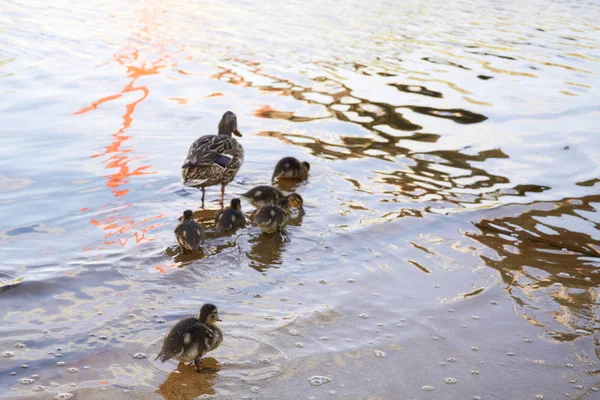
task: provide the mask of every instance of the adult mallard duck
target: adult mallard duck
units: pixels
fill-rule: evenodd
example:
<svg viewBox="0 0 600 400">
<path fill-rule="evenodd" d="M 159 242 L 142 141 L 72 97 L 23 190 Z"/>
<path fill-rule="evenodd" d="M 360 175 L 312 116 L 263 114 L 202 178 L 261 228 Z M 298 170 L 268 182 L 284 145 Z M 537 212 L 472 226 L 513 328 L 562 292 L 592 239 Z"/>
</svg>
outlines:
<svg viewBox="0 0 600 400">
<path fill-rule="evenodd" d="M 255 207 L 260 208 L 269 205 L 277 205 L 280 199 L 288 199 L 290 206 L 299 209 L 302 214 L 304 213 L 302 197 L 296 193 L 292 193 L 287 196 L 277 189 L 271 186 L 258 186 L 241 195 L 245 198 Z"/>
<path fill-rule="evenodd" d="M 223 206 L 225 186 L 233 180 L 244 160 L 244 151 L 242 147 L 232 135 L 242 136 L 237 127 L 237 117 L 232 111 L 226 111 L 223 116 L 218 126 L 218 135 L 205 135 L 196 140 L 191 146 L 182 168 L 183 183 L 188 186 L 202 188 L 202 205 L 204 205 L 205 187 L 221 184 L 221 204 Z"/>
<path fill-rule="evenodd" d="M 202 226 L 193 220 L 193 214 L 191 210 L 186 210 L 183 214 L 183 221 L 175 228 L 175 235 L 178 243 L 183 252 L 184 253 L 199 250 L 204 241 L 204 232 Z"/>
<path fill-rule="evenodd" d="M 244 228 L 246 223 L 244 215 L 241 211 L 241 203 L 239 198 L 232 199 L 229 207 L 225 209 L 218 212 L 215 217 L 216 231 L 218 232 L 222 232 L 240 227 Z"/>
<path fill-rule="evenodd" d="M 282 229 L 287 223 L 290 213 L 290 203 L 287 198 L 283 198 L 278 201 L 277 205 L 267 205 L 260 208 L 257 212 L 254 218 L 254 223 L 260 228 L 262 232 L 270 234 L 277 233 L 281 233 Z"/>
<path fill-rule="evenodd" d="M 163 363 L 168 360 L 173 358 L 179 361 L 188 362 L 193 361 L 197 371 L 201 369 L 200 361 L 203 356 L 210 351 L 214 350 L 222 343 L 223 339 L 222 331 L 216 325 L 216 321 L 221 321 L 218 316 L 218 310 L 216 306 L 212 304 L 204 304 L 201 309 L 197 317 L 186 318 L 181 320 L 173 327 L 165 338 L 161 350 L 155 360 L 159 360 Z"/>
<path fill-rule="evenodd" d="M 272 183 L 277 179 L 303 180 L 307 179 L 310 166 L 309 162 L 301 162 L 297 159 L 293 157 L 285 157 L 280 160 L 276 165 L 272 177 Z"/>
</svg>

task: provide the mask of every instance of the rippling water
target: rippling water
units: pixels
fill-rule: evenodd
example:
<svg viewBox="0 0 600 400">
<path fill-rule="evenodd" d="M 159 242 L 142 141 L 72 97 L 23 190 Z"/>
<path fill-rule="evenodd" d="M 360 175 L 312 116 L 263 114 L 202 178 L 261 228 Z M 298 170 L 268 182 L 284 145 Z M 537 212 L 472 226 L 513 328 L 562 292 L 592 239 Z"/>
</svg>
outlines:
<svg viewBox="0 0 600 400">
<path fill-rule="evenodd" d="M 598 317 L 600 274 L 600 131 L 600 7 L 596 1 L 517 1 L 299 2 L 107 1 L 97 5 L 81 2 L 1 1 L 0 5 L 0 112 L 2 139 L 0 166 L 0 353 L 0 397 L 51 398 L 67 391 L 81 398 L 101 398 L 108 390 L 114 398 L 192 399 L 204 394 L 227 398 L 447 399 L 452 398 L 515 399 L 594 398 L 600 386 L 600 322 Z M 190 143 L 202 134 L 213 133 L 225 110 L 236 111 L 247 159 L 227 191 L 227 199 L 269 181 L 274 163 L 285 154 L 311 162 L 310 180 L 291 188 L 304 196 L 307 213 L 288 226 L 289 242 L 262 236 L 254 226 L 227 236 L 212 233 L 220 188 L 208 189 L 206 210 L 200 210 L 200 192 L 181 185 L 180 168 Z M 220 306 L 226 342 L 205 361 L 217 369 L 202 374 L 153 361 L 165 332 L 177 319 L 193 315 L 206 300 Z M 172 230 L 187 207 L 208 226 L 209 246 L 201 256 L 179 256 Z"/>
</svg>

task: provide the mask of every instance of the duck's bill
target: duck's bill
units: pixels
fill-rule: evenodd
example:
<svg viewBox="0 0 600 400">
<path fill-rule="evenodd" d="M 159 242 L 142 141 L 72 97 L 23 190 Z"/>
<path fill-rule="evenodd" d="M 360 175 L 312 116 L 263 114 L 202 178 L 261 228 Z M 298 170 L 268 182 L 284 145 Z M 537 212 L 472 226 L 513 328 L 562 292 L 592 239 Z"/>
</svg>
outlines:
<svg viewBox="0 0 600 400">
<path fill-rule="evenodd" d="M 222 322 L 222 319 L 217 319 L 218 322 Z"/>
<path fill-rule="evenodd" d="M 238 129 L 234 129 L 233 133 L 237 136 L 240 137 L 242 137 L 242 135 L 239 131 Z"/>
</svg>

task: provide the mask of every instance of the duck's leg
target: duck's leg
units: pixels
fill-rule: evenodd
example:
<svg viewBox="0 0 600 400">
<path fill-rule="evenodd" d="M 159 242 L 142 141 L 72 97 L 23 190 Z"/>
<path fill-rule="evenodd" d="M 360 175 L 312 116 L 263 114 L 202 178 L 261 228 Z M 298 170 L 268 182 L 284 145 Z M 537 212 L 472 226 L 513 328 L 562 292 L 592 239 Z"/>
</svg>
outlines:
<svg viewBox="0 0 600 400">
<path fill-rule="evenodd" d="M 198 355 L 194 360 L 194 364 L 197 372 L 200 372 L 202 369 L 201 362 L 201 358 L 202 356 Z"/>
<path fill-rule="evenodd" d="M 227 185 L 223 184 L 222 183 L 221 190 L 221 198 L 220 203 L 222 209 L 224 205 L 225 186 Z"/>
<path fill-rule="evenodd" d="M 201 200 L 202 204 L 202 208 L 204 208 L 205 192 L 205 188 L 203 187 L 201 187 L 202 192 L 202 196 Z"/>
</svg>

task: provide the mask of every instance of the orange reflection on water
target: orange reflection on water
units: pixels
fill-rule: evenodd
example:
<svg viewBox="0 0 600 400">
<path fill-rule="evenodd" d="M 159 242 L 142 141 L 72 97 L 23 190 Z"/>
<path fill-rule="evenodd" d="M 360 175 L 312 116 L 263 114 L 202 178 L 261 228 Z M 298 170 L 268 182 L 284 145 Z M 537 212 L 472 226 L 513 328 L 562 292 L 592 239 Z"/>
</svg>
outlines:
<svg viewBox="0 0 600 400">
<path fill-rule="evenodd" d="M 149 86 L 138 83 L 138 79 L 160 73 L 163 68 L 177 66 L 176 55 L 181 52 L 182 48 L 168 40 L 162 30 L 163 20 L 166 9 L 153 9 L 151 5 L 145 4 L 136 9 L 137 22 L 131 35 L 132 39 L 113 54 L 113 59 L 125 69 L 128 81 L 119 93 L 103 97 L 74 113 L 80 115 L 96 110 L 101 105 L 130 96 L 135 98 L 126 104 L 121 117 L 122 123 L 119 129 L 111 135 L 111 142 L 102 152 L 91 155 L 91 159 L 106 156 L 104 168 L 114 172 L 107 175 L 107 184 L 115 197 L 123 197 L 131 191 L 122 187 L 130 182 L 131 177 L 157 173 L 150 170 L 152 165 L 148 162 L 138 167 L 132 167 L 131 163 L 146 159 L 146 156 L 132 156 L 134 149 L 125 147 L 127 142 L 134 136 L 125 134 L 132 125 L 136 108 L 141 103 L 150 95 Z M 162 225 L 153 221 L 163 218 L 163 214 L 143 219 L 138 222 L 130 215 L 121 216 L 122 212 L 133 205 L 129 204 L 112 212 L 116 214 L 105 218 L 92 218 L 90 223 L 106 231 L 103 244 L 108 245 L 118 244 L 124 247 L 132 238 L 138 243 L 157 240 L 158 235 L 149 235 L 151 231 Z M 183 104 L 185 99 L 175 99 Z"/>
</svg>

